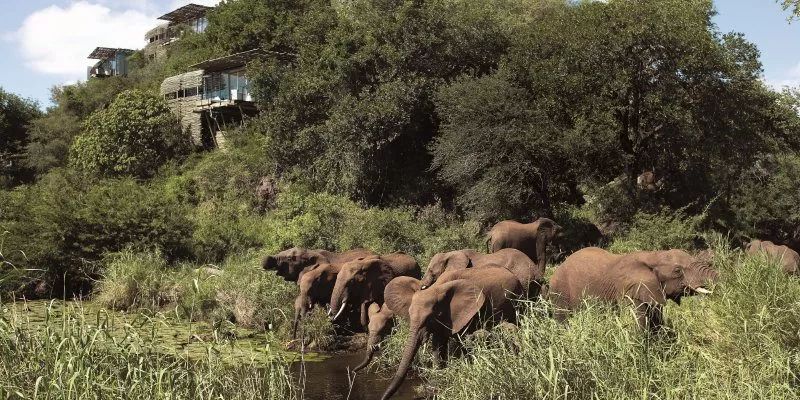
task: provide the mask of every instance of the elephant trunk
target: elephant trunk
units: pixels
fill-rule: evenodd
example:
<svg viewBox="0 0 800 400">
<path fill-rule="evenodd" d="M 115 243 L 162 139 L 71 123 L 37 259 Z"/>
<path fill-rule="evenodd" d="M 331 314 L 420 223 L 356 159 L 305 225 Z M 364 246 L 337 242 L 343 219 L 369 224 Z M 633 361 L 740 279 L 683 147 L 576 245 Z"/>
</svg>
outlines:
<svg viewBox="0 0 800 400">
<path fill-rule="evenodd" d="M 297 333 L 299 322 L 306 312 L 309 302 L 308 296 L 301 291 L 295 300 L 294 308 L 295 312 L 292 331 L 292 340 L 297 339 Z"/>
<path fill-rule="evenodd" d="M 424 328 L 420 328 L 415 330 L 413 328 L 406 342 L 404 349 L 403 357 L 396 373 L 380 400 L 387 400 L 397 391 L 403 382 L 417 352 L 424 336 Z"/>
<path fill-rule="evenodd" d="M 332 292 L 330 300 L 328 315 L 331 319 L 331 320 L 335 320 L 341 313 L 346 305 L 346 297 L 344 287 L 343 285 L 339 285 L 337 281 Z"/>
<path fill-rule="evenodd" d="M 368 366 L 377 350 L 378 346 L 378 333 L 370 333 L 367 344 L 366 350 L 366 354 L 364 360 L 357 366 L 353 370 L 354 373 Z"/>
<path fill-rule="evenodd" d="M 425 274 L 420 282 L 420 289 L 423 290 L 430 286 L 434 283 L 434 279 L 433 275 L 429 272 Z"/>
</svg>

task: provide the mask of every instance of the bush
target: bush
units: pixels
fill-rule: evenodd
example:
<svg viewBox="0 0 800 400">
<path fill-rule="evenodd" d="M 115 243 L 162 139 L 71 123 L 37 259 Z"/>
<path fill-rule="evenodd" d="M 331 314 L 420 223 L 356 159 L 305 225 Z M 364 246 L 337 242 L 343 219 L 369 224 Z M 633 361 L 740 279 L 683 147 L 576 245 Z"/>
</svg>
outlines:
<svg viewBox="0 0 800 400">
<path fill-rule="evenodd" d="M 683 210 L 672 211 L 668 209 L 663 209 L 657 213 L 648 213 L 640 212 L 635 215 L 631 224 L 624 233 L 614 238 L 609 250 L 616 253 L 626 253 L 635 251 L 679 249 L 692 249 L 696 247 L 700 238 L 699 227 L 705 215 L 693 216 L 687 216 Z"/>
<path fill-rule="evenodd" d="M 184 153 L 188 150 L 188 138 L 183 137 L 169 108 L 160 96 L 137 90 L 129 90 L 119 94 L 113 102 L 105 109 L 99 110 L 90 115 L 84 123 L 83 133 L 76 137 L 70 149 L 71 163 L 79 169 L 92 175 L 109 177 L 122 176 L 149 177 L 154 175 L 159 167 L 168 160 Z"/>
<path fill-rule="evenodd" d="M 4 196 L 8 201 L 0 206 L 0 225 L 9 232 L 6 238 L 6 248 L 20 251 L 13 254 L 10 261 L 21 268 L 41 270 L 56 290 L 77 290 L 98 273 L 98 262 L 105 254 L 119 251 L 130 246 L 141 248 L 159 248 L 169 260 L 188 257 L 192 225 L 185 215 L 187 211 L 183 204 L 160 195 L 159 188 L 146 184 L 139 184 L 131 179 L 115 179 L 89 182 L 69 172 L 57 170 L 44 177 L 33 186 L 22 188 Z"/>
<path fill-rule="evenodd" d="M 137 254 L 129 249 L 118 253 L 106 255 L 104 262 L 105 266 L 102 280 L 95 289 L 96 293 L 94 300 L 99 304 L 110 309 L 127 311 L 142 308 L 156 311 L 165 305 L 176 301 L 178 293 L 176 285 L 177 281 L 175 274 L 171 275 L 166 261 L 158 251 L 150 251 Z"/>
<path fill-rule="evenodd" d="M 585 398 L 655 398 L 668 399 L 691 398 L 717 399 L 746 398 L 798 399 L 797 378 L 800 371 L 800 307 L 800 282 L 784 275 L 778 265 L 766 264 L 759 258 L 741 258 L 727 249 L 714 249 L 725 256 L 715 259 L 722 272 L 722 279 L 711 296 L 689 298 L 680 306 L 670 303 L 665 310 L 670 328 L 662 335 L 649 337 L 638 330 L 628 308 L 620 313 L 608 307 L 591 306 L 572 315 L 568 327 L 557 323 L 547 316 L 547 306 L 534 306 L 525 312 L 518 331 L 494 330 L 490 340 L 469 342 L 470 356 L 454 361 L 449 368 L 441 370 L 425 370 L 424 374 L 438 390 L 437 395 L 447 399 L 500 398 L 544 398 L 548 399 Z"/>
</svg>

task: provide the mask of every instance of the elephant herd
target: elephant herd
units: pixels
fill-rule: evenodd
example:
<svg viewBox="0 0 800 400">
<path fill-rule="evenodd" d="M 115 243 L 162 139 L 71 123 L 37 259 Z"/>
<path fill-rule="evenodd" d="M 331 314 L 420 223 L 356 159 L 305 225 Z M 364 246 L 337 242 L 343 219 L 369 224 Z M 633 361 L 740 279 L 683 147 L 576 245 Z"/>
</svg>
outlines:
<svg viewBox="0 0 800 400">
<path fill-rule="evenodd" d="M 719 278 L 707 255 L 692 255 L 682 250 L 641 252 L 619 255 L 594 247 L 584 248 L 570 255 L 553 273 L 548 283 L 545 278 L 548 244 L 562 235 L 562 228 L 550 219 L 542 218 L 528 225 L 506 220 L 490 229 L 487 240 L 488 255 L 470 249 L 434 254 L 423 276 L 415 258 L 402 253 L 377 254 L 368 250 L 356 249 L 342 253 L 294 248 L 263 258 L 262 267 L 298 284 L 300 291 L 296 299 L 292 335 L 294 340 L 301 320 L 316 306 L 328 306 L 328 316 L 339 326 L 361 327 L 368 330 L 367 353 L 356 371 L 368 366 L 382 339 L 391 331 L 396 318 L 408 321 L 409 331 L 398 370 L 381 398 L 388 399 L 400 387 L 418 350 L 425 340 L 430 340 L 436 361 L 443 366 L 448 360 L 450 337 L 473 331 L 489 323 L 516 322 L 515 300 L 548 298 L 554 306 L 554 317 L 562 322 L 589 297 L 612 303 L 625 303 L 633 306 L 639 326 L 650 331 L 658 331 L 663 323 L 662 309 L 668 299 L 680 304 L 682 296 L 711 293 L 708 287 Z M 797 274 L 800 256 L 792 250 L 769 242 L 754 241 L 747 248 L 748 253 L 763 251 L 769 256 L 779 257 L 786 273 Z"/>
</svg>

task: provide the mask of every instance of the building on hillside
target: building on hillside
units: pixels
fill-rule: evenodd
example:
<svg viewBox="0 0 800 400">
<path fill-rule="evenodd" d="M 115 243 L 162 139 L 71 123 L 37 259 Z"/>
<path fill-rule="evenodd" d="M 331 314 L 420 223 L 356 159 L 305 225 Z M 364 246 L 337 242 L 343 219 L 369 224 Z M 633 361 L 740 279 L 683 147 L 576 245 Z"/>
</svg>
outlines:
<svg viewBox="0 0 800 400">
<path fill-rule="evenodd" d="M 134 50 L 117 48 L 97 47 L 87 58 L 100 60 L 92 66 L 87 69 L 87 79 L 92 78 L 101 78 L 115 76 L 126 76 L 129 70 L 128 61 L 128 57 L 135 52 Z"/>
<path fill-rule="evenodd" d="M 166 22 L 152 29 L 145 34 L 146 45 L 144 49 L 144 55 L 150 59 L 158 58 L 165 55 L 167 46 L 180 38 L 184 31 L 188 29 L 198 33 L 204 32 L 208 25 L 207 14 L 214 7 L 209 7 L 196 4 L 187 4 L 158 18 Z"/>
<path fill-rule="evenodd" d="M 195 70 L 165 79 L 161 86 L 161 94 L 180 121 L 182 127 L 189 135 L 194 145 L 208 149 L 218 147 L 224 147 L 225 135 L 226 130 L 238 126 L 249 117 L 256 115 L 258 111 L 250 90 L 250 82 L 246 75 L 246 66 L 249 61 L 268 56 L 282 58 L 283 54 L 256 49 L 202 62 L 192 66 Z"/>
</svg>

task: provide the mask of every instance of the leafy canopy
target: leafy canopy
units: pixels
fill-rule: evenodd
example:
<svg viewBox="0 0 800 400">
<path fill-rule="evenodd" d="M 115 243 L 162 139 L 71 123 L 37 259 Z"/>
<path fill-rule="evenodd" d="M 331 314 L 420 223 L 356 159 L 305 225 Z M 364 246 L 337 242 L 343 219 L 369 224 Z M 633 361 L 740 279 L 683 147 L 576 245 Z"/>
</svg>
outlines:
<svg viewBox="0 0 800 400">
<path fill-rule="evenodd" d="M 85 122 L 83 131 L 75 140 L 70 149 L 71 163 L 78 169 L 88 173 L 106 177 L 121 176 L 146 177 L 152 176 L 163 163 L 185 150 L 185 141 L 176 125 L 176 120 L 161 97 L 138 90 L 130 90 L 121 93 L 106 109 L 94 112 Z"/>
</svg>

